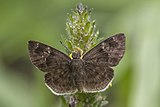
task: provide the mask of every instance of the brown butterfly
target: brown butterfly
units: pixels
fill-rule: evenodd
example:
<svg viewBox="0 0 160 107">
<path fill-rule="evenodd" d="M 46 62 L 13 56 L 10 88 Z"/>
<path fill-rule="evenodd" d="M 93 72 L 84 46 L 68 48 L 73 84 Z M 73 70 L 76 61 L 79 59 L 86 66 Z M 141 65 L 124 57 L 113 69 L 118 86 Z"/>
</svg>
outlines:
<svg viewBox="0 0 160 107">
<path fill-rule="evenodd" d="M 86 92 L 91 93 L 103 91 L 107 89 L 113 79 L 114 75 L 114 70 L 110 67 L 113 67 L 117 65 L 122 58 L 124 54 L 125 50 L 125 37 L 123 33 L 121 33 L 110 37 L 100 43 L 92 49 L 82 56 L 79 52 L 75 53 L 76 52 L 72 53 L 72 58 L 52 47 L 39 42 L 33 41 L 29 41 L 28 46 L 30 58 L 31 62 L 39 69 L 44 72 L 45 72 L 45 83 L 46 85 L 54 94 L 59 95 L 72 94 L 78 92 Z"/>
</svg>

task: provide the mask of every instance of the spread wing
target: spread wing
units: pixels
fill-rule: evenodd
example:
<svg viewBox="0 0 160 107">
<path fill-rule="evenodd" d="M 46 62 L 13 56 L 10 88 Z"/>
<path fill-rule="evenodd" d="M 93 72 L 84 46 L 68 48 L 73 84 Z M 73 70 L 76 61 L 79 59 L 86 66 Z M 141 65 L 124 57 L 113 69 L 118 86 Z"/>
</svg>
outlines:
<svg viewBox="0 0 160 107">
<path fill-rule="evenodd" d="M 113 70 L 113 69 L 109 67 L 111 67 L 116 66 L 122 58 L 124 54 L 125 50 L 125 38 L 124 34 L 121 33 L 113 36 L 112 36 L 98 44 L 98 45 L 85 54 L 82 59 L 85 61 L 85 66 L 86 78 L 88 78 L 86 82 L 84 84 L 84 91 L 89 92 L 103 91 L 104 90 L 108 87 L 109 84 L 112 80 L 114 75 Z"/>
<path fill-rule="evenodd" d="M 46 85 L 54 94 L 59 95 L 70 94 L 75 92 L 78 90 L 74 87 L 76 86 L 73 86 L 70 74 L 70 70 L 69 63 L 71 60 L 68 56 L 63 53 L 59 51 L 58 50 L 46 45 L 39 42 L 33 41 L 29 41 L 28 44 L 29 53 L 31 62 L 39 69 L 44 72 L 45 72 L 45 81 Z"/>
<path fill-rule="evenodd" d="M 85 77 L 86 79 L 84 80 L 83 87 L 83 91 L 86 92 L 92 93 L 96 92 L 105 91 L 108 87 L 109 85 L 112 81 L 114 75 L 113 70 L 114 69 L 110 68 L 106 65 L 99 64 L 87 61 L 85 63 Z"/>
<path fill-rule="evenodd" d="M 125 38 L 124 34 L 120 33 L 120 34 L 115 35 L 108 38 L 100 43 L 95 47 L 88 52 L 83 56 L 83 59 L 87 61 L 93 61 L 103 63 L 107 63 L 109 67 L 112 67 L 117 65 L 123 56 L 125 51 Z"/>
</svg>

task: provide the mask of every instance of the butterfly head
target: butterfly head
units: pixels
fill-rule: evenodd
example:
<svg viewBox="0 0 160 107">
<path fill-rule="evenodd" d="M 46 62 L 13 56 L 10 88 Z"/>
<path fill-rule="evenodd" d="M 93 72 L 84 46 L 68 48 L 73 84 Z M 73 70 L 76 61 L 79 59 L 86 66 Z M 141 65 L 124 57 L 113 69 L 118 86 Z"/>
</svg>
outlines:
<svg viewBox="0 0 160 107">
<path fill-rule="evenodd" d="M 81 57 L 81 53 L 79 52 L 73 52 L 72 54 L 72 58 L 75 59 L 80 59 Z"/>
<path fill-rule="evenodd" d="M 83 51 L 79 48 L 75 48 L 73 52 L 70 54 L 70 58 L 73 59 L 82 59 L 82 55 Z"/>
</svg>

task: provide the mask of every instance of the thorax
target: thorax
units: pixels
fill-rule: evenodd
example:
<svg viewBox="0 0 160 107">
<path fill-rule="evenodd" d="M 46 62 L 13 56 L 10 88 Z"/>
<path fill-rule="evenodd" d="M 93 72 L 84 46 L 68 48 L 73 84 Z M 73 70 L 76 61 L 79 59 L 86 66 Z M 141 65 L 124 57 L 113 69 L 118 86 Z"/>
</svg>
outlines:
<svg viewBox="0 0 160 107">
<path fill-rule="evenodd" d="M 72 71 L 78 71 L 83 68 L 84 63 L 82 59 L 72 59 L 71 63 L 70 64 Z"/>
</svg>

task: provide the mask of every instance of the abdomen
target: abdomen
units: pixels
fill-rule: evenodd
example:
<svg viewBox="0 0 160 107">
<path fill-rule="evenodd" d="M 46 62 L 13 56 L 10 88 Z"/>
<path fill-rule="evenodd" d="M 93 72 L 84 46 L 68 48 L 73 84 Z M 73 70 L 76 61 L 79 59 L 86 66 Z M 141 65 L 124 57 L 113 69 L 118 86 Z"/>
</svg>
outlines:
<svg viewBox="0 0 160 107">
<path fill-rule="evenodd" d="M 73 83 L 75 86 L 79 91 L 83 91 L 83 85 L 85 78 L 84 64 L 83 60 L 79 59 L 73 59 L 71 62 L 70 66 L 71 66 L 72 75 L 73 79 Z"/>
</svg>

